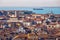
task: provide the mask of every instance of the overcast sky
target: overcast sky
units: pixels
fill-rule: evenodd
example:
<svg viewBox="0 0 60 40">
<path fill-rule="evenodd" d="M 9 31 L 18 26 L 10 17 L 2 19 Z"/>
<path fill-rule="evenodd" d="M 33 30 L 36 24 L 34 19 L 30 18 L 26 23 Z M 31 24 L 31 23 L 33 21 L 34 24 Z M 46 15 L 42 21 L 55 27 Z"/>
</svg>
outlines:
<svg viewBox="0 0 60 40">
<path fill-rule="evenodd" d="M 0 7 L 60 7 L 60 0 L 0 0 Z"/>
</svg>

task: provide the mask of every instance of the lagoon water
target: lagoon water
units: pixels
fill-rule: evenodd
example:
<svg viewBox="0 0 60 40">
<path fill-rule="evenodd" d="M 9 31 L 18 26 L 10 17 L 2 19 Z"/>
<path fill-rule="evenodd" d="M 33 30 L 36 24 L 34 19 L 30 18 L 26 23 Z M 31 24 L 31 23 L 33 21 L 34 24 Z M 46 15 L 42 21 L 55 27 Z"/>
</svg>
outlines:
<svg viewBox="0 0 60 40">
<path fill-rule="evenodd" d="M 38 14 L 45 14 L 51 12 L 52 11 L 54 14 L 60 14 L 60 7 L 40 7 L 40 8 L 38 8 L 38 9 L 43 9 L 43 10 L 35 10 L 33 8 L 29 8 L 29 7 L 0 7 L 0 10 L 28 10 L 28 11 L 32 11 Z M 37 9 L 37 8 L 36 8 Z"/>
</svg>

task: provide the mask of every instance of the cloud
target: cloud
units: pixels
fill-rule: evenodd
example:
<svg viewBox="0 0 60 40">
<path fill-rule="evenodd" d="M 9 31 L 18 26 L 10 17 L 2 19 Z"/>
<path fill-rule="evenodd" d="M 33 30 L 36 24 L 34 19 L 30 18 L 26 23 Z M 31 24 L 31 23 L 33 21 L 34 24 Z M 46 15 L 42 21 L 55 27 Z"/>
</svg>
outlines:
<svg viewBox="0 0 60 40">
<path fill-rule="evenodd" d="M 0 0 L 0 7 L 60 7 L 60 0 Z"/>
</svg>

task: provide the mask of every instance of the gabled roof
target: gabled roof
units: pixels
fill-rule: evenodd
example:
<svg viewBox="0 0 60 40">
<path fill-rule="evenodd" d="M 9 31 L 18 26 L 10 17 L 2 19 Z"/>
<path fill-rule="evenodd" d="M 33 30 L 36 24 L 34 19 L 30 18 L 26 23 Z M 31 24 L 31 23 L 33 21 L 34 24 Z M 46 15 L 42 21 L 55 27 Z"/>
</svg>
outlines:
<svg viewBox="0 0 60 40">
<path fill-rule="evenodd" d="M 4 13 L 0 12 L 0 16 L 3 16 L 3 14 Z"/>
</svg>

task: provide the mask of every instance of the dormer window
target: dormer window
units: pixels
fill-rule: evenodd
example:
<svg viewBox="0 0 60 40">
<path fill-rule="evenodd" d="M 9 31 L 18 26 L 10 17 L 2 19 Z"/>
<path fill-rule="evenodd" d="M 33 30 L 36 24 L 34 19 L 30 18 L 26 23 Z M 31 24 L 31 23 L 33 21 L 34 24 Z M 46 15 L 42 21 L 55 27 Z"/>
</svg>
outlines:
<svg viewBox="0 0 60 40">
<path fill-rule="evenodd" d="M 40 18 L 40 16 L 36 16 L 36 18 Z"/>
</svg>

